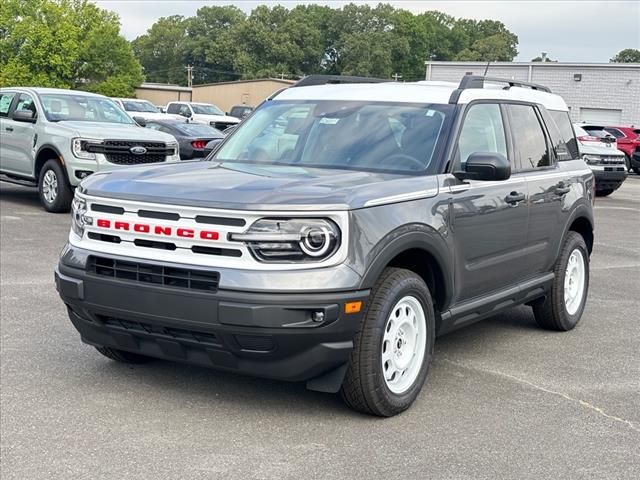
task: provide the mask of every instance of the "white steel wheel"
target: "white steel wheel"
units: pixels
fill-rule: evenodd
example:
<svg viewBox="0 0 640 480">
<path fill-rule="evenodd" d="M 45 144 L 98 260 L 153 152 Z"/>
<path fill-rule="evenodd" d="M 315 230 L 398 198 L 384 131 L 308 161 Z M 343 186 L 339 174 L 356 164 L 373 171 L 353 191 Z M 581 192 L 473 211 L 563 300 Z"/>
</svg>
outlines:
<svg viewBox="0 0 640 480">
<path fill-rule="evenodd" d="M 574 315 L 578 310 L 582 304 L 585 288 L 585 260 L 582 252 L 579 248 L 575 248 L 570 255 L 567 264 L 564 281 L 564 299 L 566 311 L 570 315 Z"/>
<path fill-rule="evenodd" d="M 42 185 L 42 193 L 45 201 L 51 204 L 54 203 L 58 195 L 58 180 L 56 175 L 53 170 L 47 170 L 44 175 Z"/>
<path fill-rule="evenodd" d="M 405 296 L 393 307 L 385 325 L 381 348 L 382 370 L 386 386 L 395 394 L 402 394 L 411 388 L 416 380 L 422 367 L 426 349 L 426 339 L 427 335 L 425 313 L 422 305 L 416 297 L 410 296 Z"/>
</svg>

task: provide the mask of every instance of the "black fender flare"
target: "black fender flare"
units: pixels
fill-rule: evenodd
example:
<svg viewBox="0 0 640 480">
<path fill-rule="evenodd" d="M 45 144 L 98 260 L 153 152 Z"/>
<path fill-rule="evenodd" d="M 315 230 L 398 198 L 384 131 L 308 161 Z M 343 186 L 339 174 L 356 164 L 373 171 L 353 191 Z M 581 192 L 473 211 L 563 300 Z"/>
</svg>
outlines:
<svg viewBox="0 0 640 480">
<path fill-rule="evenodd" d="M 453 295 L 453 259 L 451 250 L 442 235 L 428 225 L 417 223 L 411 223 L 398 228 L 389 233 L 380 240 L 372 250 L 370 257 L 373 259 L 366 268 L 360 284 L 360 289 L 368 289 L 372 287 L 388 264 L 398 255 L 408 250 L 419 249 L 432 256 L 441 272 L 444 292 L 440 306 L 443 312 L 447 309 L 451 302 Z"/>
<path fill-rule="evenodd" d="M 589 223 L 591 227 L 592 233 L 594 230 L 594 218 L 592 209 L 590 204 L 586 200 L 576 205 L 570 214 L 568 219 L 565 225 L 564 230 L 562 236 L 562 240 L 559 245 L 554 257 L 557 259 L 560 253 L 562 246 L 571 226 L 577 219 L 581 218 L 585 218 Z"/>
<path fill-rule="evenodd" d="M 64 159 L 58 148 L 53 145 L 49 144 L 42 144 L 38 149 L 34 157 L 33 162 L 33 169 L 34 177 L 38 182 L 38 175 L 36 173 L 37 160 L 43 150 L 47 149 L 55 152 L 57 156 L 57 160 L 60 162 L 63 167 L 65 174 L 67 174 L 66 169 L 64 166 Z"/>
</svg>

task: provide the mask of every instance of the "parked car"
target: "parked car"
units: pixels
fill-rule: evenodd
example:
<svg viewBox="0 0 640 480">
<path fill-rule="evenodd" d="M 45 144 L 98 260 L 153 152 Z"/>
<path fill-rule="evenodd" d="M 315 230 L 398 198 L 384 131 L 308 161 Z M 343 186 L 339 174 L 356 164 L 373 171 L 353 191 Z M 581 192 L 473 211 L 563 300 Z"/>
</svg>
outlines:
<svg viewBox="0 0 640 480">
<path fill-rule="evenodd" d="M 228 116 L 216 106 L 212 104 L 189 102 L 170 102 L 167 106 L 167 113 L 180 115 L 188 119 L 192 122 L 206 124 L 210 125 L 219 130 L 223 130 L 228 127 L 236 124 L 241 121 L 237 118 Z"/>
<path fill-rule="evenodd" d="M 594 128 L 587 132 L 583 129 L 582 124 L 574 124 L 575 133 L 578 140 L 580 153 L 587 164 L 594 173 L 596 184 L 596 194 L 599 196 L 605 196 L 609 195 L 619 188 L 627 177 L 627 171 L 625 163 L 625 154 L 616 148 L 614 143 L 607 141 L 595 141 L 591 138 L 604 138 L 597 135 L 586 135 L 584 134 L 598 132 Z"/>
<path fill-rule="evenodd" d="M 110 99 L 104 96 L 78 91 L 43 88 L 2 88 L 0 92 L 0 171 L 2 180 L 38 187 L 40 200 L 45 209 L 51 212 L 61 212 L 69 209 L 73 196 L 73 190 L 81 180 L 95 172 L 127 165 L 156 163 L 179 160 L 178 144 L 172 136 L 140 127 Z"/>
<path fill-rule="evenodd" d="M 627 162 L 627 168 L 636 172 L 636 174 L 640 175 L 640 128 L 632 126 L 608 126 L 603 128 L 616 138 L 617 148 L 625 153 Z"/>
<path fill-rule="evenodd" d="M 225 137 L 223 133 L 211 126 L 197 123 L 185 123 L 184 120 L 180 121 L 172 120 L 155 120 L 146 122 L 146 127 L 151 129 L 170 134 L 178 141 L 180 149 L 180 158 L 183 160 L 206 157 L 210 150 L 207 152 L 207 144 L 214 139 L 221 139 Z"/>
<path fill-rule="evenodd" d="M 309 389 L 340 393 L 349 407 L 374 415 L 393 416 L 409 408 L 422 389 L 432 361 L 436 336 L 519 305 L 531 305 L 536 322 L 543 328 L 567 332 L 579 323 L 587 299 L 590 255 L 593 247 L 594 176 L 578 153 L 565 101 L 539 85 L 467 75 L 459 84 L 389 83 L 366 79 L 311 76 L 266 101 L 215 150 L 209 162 L 187 162 L 147 171 L 135 168 L 87 178 L 76 192 L 72 229 L 55 272 L 57 288 L 80 338 L 111 360 L 140 363 L 155 357 L 220 368 L 227 371 L 306 383 Z M 254 142 L 266 136 L 271 146 L 283 135 L 298 135 L 292 149 L 269 148 L 260 159 L 252 156 Z M 545 346 L 547 354 L 562 356 L 562 347 Z"/>
<path fill-rule="evenodd" d="M 244 105 L 237 105 L 233 106 L 229 112 L 229 116 L 231 116 L 242 120 L 248 116 L 253 112 L 254 108 L 250 106 Z"/>
<path fill-rule="evenodd" d="M 146 100 L 125 98 L 112 98 L 126 113 L 143 126 L 144 123 L 149 120 L 165 120 L 170 119 L 181 120 L 182 122 L 186 122 L 185 118 L 178 115 L 173 115 L 164 113 L 150 102 Z M 138 121 L 142 118 L 142 122 Z"/>
</svg>

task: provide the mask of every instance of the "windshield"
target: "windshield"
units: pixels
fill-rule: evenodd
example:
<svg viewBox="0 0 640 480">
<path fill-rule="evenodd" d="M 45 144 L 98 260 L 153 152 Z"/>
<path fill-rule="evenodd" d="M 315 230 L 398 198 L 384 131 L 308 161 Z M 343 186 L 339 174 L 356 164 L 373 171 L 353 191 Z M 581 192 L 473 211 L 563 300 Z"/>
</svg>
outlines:
<svg viewBox="0 0 640 480">
<path fill-rule="evenodd" d="M 216 115 L 225 115 L 217 106 L 209 104 L 191 104 L 193 110 L 195 114 Z"/>
<path fill-rule="evenodd" d="M 106 98 L 77 94 L 41 94 L 40 98 L 44 108 L 44 112 L 47 119 L 52 122 L 65 121 L 82 121 L 127 124 L 131 124 L 135 122 L 125 113 L 111 100 Z"/>
<path fill-rule="evenodd" d="M 125 111 L 138 112 L 156 113 L 160 113 L 158 109 L 154 105 L 149 102 L 145 101 L 124 101 L 123 99 L 122 103 Z"/>
<path fill-rule="evenodd" d="M 225 135 L 220 131 L 210 126 L 202 124 L 190 123 L 183 123 L 174 125 L 174 128 L 184 135 L 189 136 L 211 138 L 221 138 Z"/>
<path fill-rule="evenodd" d="M 445 132 L 454 108 L 450 105 L 424 105 L 338 101 L 290 102 L 272 101 L 260 108 L 239 127 L 213 158 L 218 161 L 241 162 L 334 168 L 374 171 L 387 171 L 399 173 L 422 172 L 429 169 L 434 170 L 437 156 L 443 142 L 441 133 Z"/>
</svg>

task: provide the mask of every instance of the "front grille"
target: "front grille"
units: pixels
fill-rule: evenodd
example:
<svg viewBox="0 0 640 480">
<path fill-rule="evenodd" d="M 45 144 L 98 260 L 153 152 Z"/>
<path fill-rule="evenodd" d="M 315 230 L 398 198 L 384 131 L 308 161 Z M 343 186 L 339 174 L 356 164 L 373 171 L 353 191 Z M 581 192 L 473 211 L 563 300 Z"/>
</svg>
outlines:
<svg viewBox="0 0 640 480">
<path fill-rule="evenodd" d="M 125 331 L 128 333 L 142 335 L 148 334 L 157 337 L 164 337 L 175 340 L 188 341 L 201 344 L 214 346 L 220 346 L 221 342 L 215 334 L 195 331 L 179 328 L 167 327 L 112 317 L 100 315 L 96 315 L 99 320 L 108 328 L 116 330 Z"/>
<path fill-rule="evenodd" d="M 88 272 L 97 275 L 135 282 L 164 286 L 174 288 L 198 290 L 213 293 L 217 292 L 219 283 L 219 272 L 206 271 L 141 263 L 94 256 L 90 256 L 87 265 Z"/>
<path fill-rule="evenodd" d="M 231 126 L 236 124 L 232 122 L 211 122 L 211 126 L 212 126 L 217 129 L 222 131 Z"/>
<path fill-rule="evenodd" d="M 605 156 L 601 157 L 600 162 L 603 164 L 624 164 L 625 162 L 624 157 L 614 156 Z"/>
<path fill-rule="evenodd" d="M 100 144 L 87 144 L 85 148 L 90 152 L 104 154 L 107 160 L 111 163 L 123 165 L 128 165 L 154 163 L 163 162 L 166 158 L 174 153 L 174 149 L 168 147 L 164 142 L 132 141 L 106 140 Z M 135 147 L 142 147 L 146 149 L 146 153 L 142 154 L 135 154 L 130 151 Z"/>
</svg>

